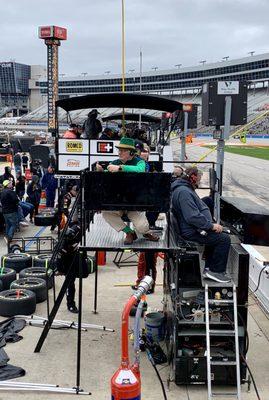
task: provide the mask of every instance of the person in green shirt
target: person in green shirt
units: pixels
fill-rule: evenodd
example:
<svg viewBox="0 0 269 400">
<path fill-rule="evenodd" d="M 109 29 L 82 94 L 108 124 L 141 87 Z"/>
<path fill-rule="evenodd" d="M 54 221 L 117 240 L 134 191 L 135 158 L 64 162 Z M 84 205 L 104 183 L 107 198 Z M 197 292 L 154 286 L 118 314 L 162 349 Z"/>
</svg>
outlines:
<svg viewBox="0 0 269 400">
<path fill-rule="evenodd" d="M 144 212 L 132 211 L 103 211 L 102 216 L 108 224 L 118 232 L 123 231 L 126 235 L 124 244 L 132 244 L 137 238 L 136 231 L 142 234 L 147 240 L 154 241 L 158 241 L 159 237 L 150 232 L 148 222 Z M 136 156 L 136 149 L 134 139 L 123 137 L 117 147 L 119 152 L 119 158 L 111 162 L 107 167 L 107 171 L 112 173 L 125 172 L 136 172 L 138 173 L 145 172 L 146 168 L 145 161 Z M 122 219 L 122 215 L 127 215 L 129 219 L 133 224 L 135 230 L 131 229 Z M 97 162 L 96 169 L 98 171 L 105 171 Z"/>
</svg>

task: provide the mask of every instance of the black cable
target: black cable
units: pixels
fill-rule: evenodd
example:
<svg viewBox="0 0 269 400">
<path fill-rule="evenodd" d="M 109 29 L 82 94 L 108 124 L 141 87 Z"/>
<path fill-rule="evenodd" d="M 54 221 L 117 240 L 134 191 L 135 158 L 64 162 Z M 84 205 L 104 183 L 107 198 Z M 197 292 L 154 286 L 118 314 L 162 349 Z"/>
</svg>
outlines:
<svg viewBox="0 0 269 400">
<path fill-rule="evenodd" d="M 167 400 L 167 398 L 163 382 L 160 375 L 153 358 L 151 353 L 149 349 L 147 347 L 146 351 L 148 356 L 148 358 L 152 365 L 157 375 L 159 381 L 161 385 L 163 395 L 164 399 L 165 400 Z"/>
<path fill-rule="evenodd" d="M 264 270 L 268 267 L 267 262 L 265 266 L 264 264 L 264 266 L 261 270 L 259 274 L 257 286 L 253 292 L 252 290 L 253 295 L 259 288 L 260 284 L 261 276 Z"/>
<path fill-rule="evenodd" d="M 260 397 L 258 389 L 254 378 L 249 366 L 248 365 L 246 361 L 246 360 L 241 352 L 240 351 L 240 355 L 248 370 L 252 380 L 254 387 L 258 400 L 261 400 L 261 397 Z"/>
</svg>

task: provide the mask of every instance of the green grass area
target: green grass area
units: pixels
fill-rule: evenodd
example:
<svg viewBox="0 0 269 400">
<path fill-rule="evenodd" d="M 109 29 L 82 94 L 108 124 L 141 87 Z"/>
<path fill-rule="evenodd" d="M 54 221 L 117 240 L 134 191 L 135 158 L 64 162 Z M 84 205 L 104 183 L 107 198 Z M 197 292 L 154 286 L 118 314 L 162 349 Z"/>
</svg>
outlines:
<svg viewBox="0 0 269 400">
<path fill-rule="evenodd" d="M 234 146 L 226 145 L 225 148 L 225 152 L 227 152 L 252 157 L 268 160 L 269 160 L 269 146 L 258 147 L 248 146 Z M 212 148 L 216 146 L 210 146 L 206 145 L 208 146 L 204 146 L 202 147 Z"/>
</svg>

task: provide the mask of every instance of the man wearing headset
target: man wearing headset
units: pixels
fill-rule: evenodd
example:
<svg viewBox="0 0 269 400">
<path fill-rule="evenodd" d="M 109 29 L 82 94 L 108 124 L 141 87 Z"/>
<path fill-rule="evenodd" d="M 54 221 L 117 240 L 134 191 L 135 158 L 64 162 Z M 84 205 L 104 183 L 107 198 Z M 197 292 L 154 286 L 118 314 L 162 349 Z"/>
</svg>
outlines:
<svg viewBox="0 0 269 400">
<path fill-rule="evenodd" d="M 230 278 L 225 274 L 230 246 L 230 238 L 228 234 L 222 232 L 222 226 L 213 221 L 209 208 L 202 199 L 201 200 L 195 191 L 199 186 L 202 174 L 196 167 L 190 167 L 185 170 L 185 172 L 181 178 L 172 183 L 172 211 L 177 220 L 180 232 L 183 238 L 197 242 L 206 246 L 206 256 L 204 273 L 204 277 L 222 283 L 230 282 Z"/>
<path fill-rule="evenodd" d="M 159 237 L 153 234 L 149 230 L 149 225 L 145 213 L 136 211 L 130 211 L 126 212 L 122 211 L 103 211 L 102 214 L 107 223 L 111 225 L 118 232 L 122 231 L 127 235 L 123 244 L 132 244 L 137 238 L 136 231 L 142 234 L 147 240 L 154 241 L 158 241 Z M 107 170 L 112 173 L 127 172 L 145 172 L 146 166 L 145 161 L 138 157 L 136 155 L 135 141 L 131 138 L 123 137 L 117 147 L 119 152 L 119 158 L 113 161 L 108 165 Z M 124 214 L 128 216 L 129 220 L 133 223 L 135 230 L 132 229 L 121 219 Z M 97 163 L 96 168 L 97 171 L 104 171 L 101 165 Z"/>
</svg>

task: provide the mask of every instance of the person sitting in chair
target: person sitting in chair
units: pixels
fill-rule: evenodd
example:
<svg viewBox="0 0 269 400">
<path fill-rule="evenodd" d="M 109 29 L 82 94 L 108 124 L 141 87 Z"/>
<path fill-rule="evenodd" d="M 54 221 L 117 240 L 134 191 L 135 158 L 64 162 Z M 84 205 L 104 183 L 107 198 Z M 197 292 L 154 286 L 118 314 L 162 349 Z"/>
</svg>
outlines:
<svg viewBox="0 0 269 400">
<path fill-rule="evenodd" d="M 205 202 L 200 198 L 195 191 L 199 186 L 202 174 L 196 167 L 191 167 L 186 169 L 182 177 L 172 183 L 172 211 L 178 223 L 180 232 L 184 239 L 194 241 L 200 244 L 204 244 L 206 248 L 206 256 L 204 273 L 204 277 L 222 283 L 227 283 L 231 279 L 225 274 L 231 242 L 228 234 L 222 232 L 222 226 L 214 222 L 209 209 Z"/>
<path fill-rule="evenodd" d="M 117 232 L 122 231 L 127 235 L 123 244 L 132 244 L 137 238 L 136 231 L 142 234 L 147 239 L 151 241 L 158 241 L 159 237 L 153 234 L 149 230 L 149 225 L 144 212 L 132 211 L 124 212 L 126 211 L 103 211 L 102 214 L 107 223 L 111 225 Z M 136 156 L 135 140 L 129 138 L 123 137 L 117 147 L 119 150 L 119 158 L 113 161 L 108 165 L 107 170 L 112 173 L 125 172 L 145 172 L 146 165 L 144 160 Z M 133 224 L 135 229 L 136 230 L 131 229 L 121 218 L 125 214 Z M 97 171 L 103 171 L 102 166 L 97 163 L 96 168 Z"/>
</svg>

